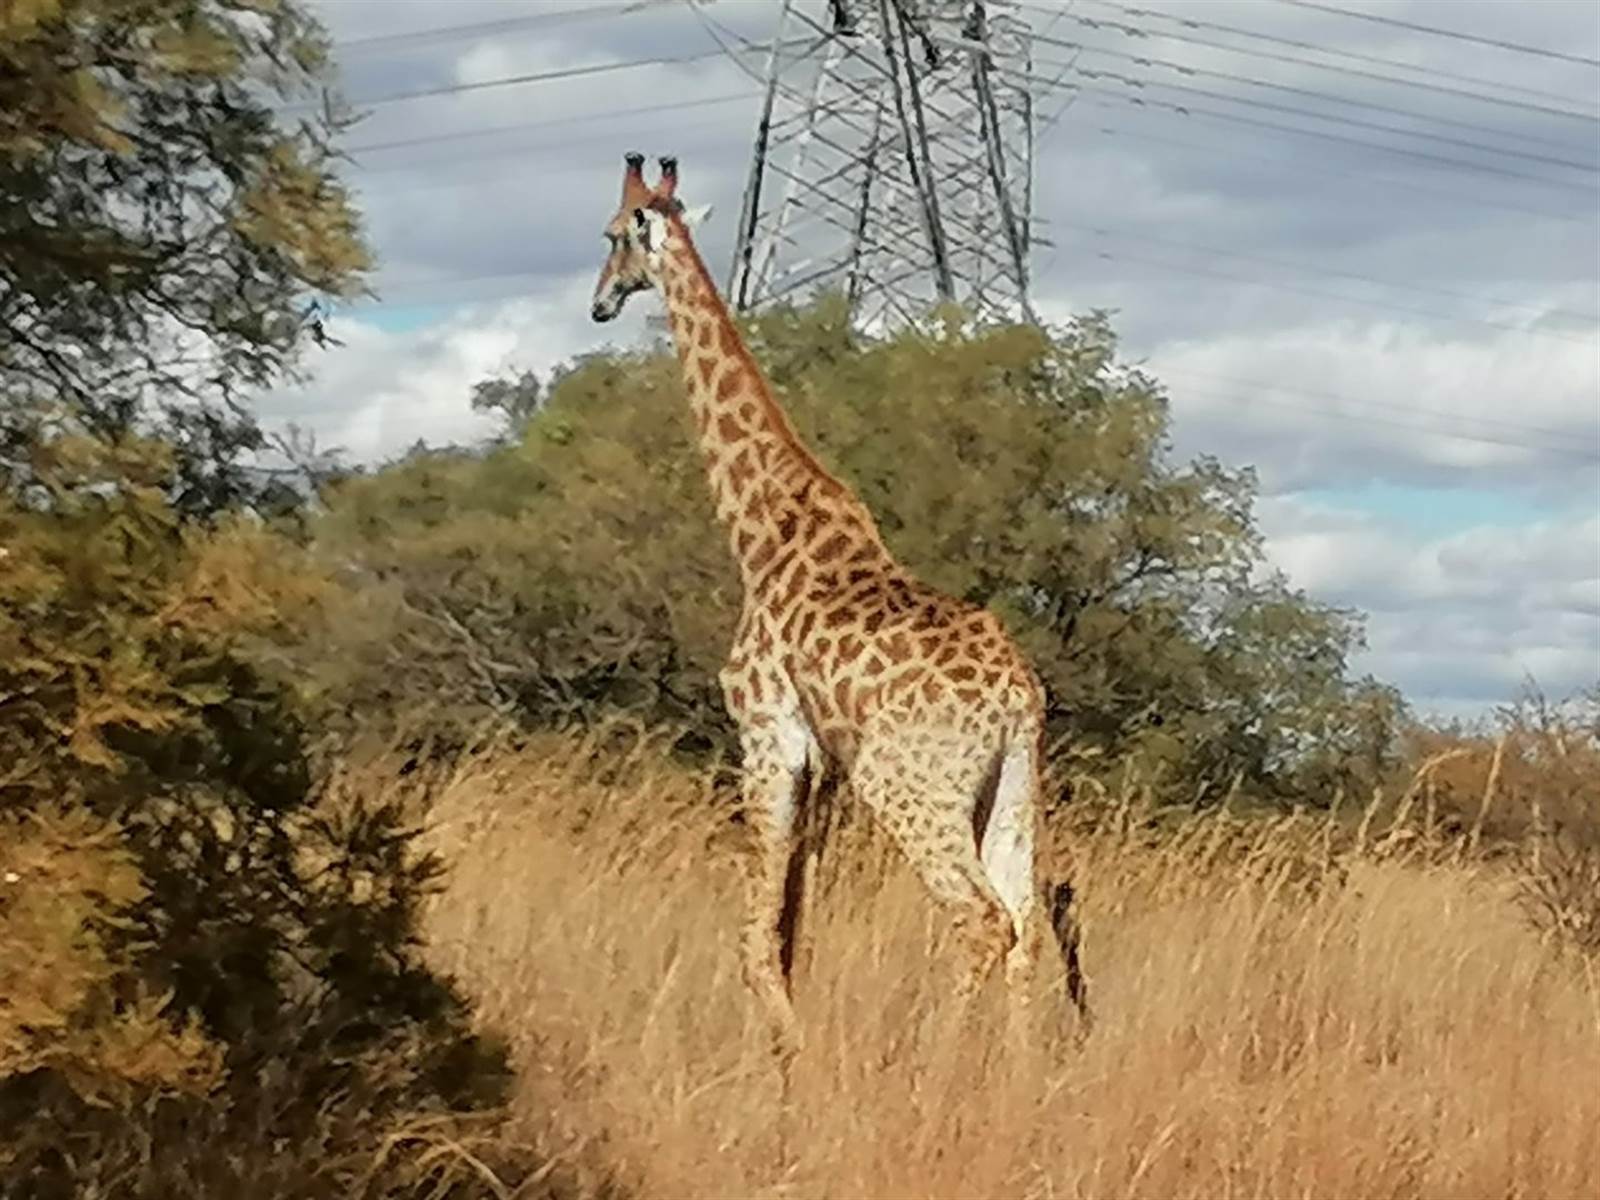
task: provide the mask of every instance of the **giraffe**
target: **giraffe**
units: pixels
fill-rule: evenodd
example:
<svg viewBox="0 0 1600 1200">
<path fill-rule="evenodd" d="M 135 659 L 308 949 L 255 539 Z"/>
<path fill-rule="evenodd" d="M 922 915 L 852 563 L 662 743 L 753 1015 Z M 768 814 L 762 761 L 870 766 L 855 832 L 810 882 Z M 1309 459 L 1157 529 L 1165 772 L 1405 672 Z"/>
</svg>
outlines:
<svg viewBox="0 0 1600 1200">
<path fill-rule="evenodd" d="M 744 601 L 720 681 L 727 710 L 739 730 L 745 820 L 754 836 L 741 941 L 745 982 L 765 1007 L 777 1052 L 787 1062 L 802 1046 L 789 979 L 803 858 L 797 823 L 811 783 L 826 764 L 840 770 L 853 795 L 891 837 L 947 917 L 967 964 L 954 989 L 962 1006 L 1001 962 L 1015 992 L 1035 965 L 1040 917 L 1051 926 L 1065 963 L 1067 993 L 1086 1032 L 1089 1014 L 1070 884 L 1055 885 L 1044 917 L 1034 847 L 1044 693 L 1032 669 L 994 614 L 928 587 L 894 559 L 863 501 L 821 464 L 799 437 L 749 352 L 692 241 L 694 220 L 677 197 L 677 159 L 664 157 L 654 190 L 643 179 L 643 155 L 626 154 L 621 206 L 603 230 L 610 247 L 592 301 L 591 318 L 606 323 L 634 292 L 655 288 L 663 295 L 716 512 L 738 568 Z"/>
</svg>

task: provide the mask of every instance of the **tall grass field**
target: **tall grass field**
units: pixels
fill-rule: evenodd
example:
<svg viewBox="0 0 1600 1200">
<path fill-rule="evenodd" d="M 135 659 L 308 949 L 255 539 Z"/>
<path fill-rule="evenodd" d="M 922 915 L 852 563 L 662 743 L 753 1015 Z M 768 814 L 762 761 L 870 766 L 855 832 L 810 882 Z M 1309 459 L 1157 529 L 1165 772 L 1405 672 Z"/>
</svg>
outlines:
<svg viewBox="0 0 1600 1200">
<path fill-rule="evenodd" d="M 965 1015 L 946 1004 L 956 963 L 917 884 L 865 822 L 848 812 L 811 878 L 795 992 L 807 1042 L 786 1094 L 739 971 L 739 827 L 728 795 L 709 774 L 675 767 L 642 737 L 620 752 L 553 736 L 461 762 L 429 805 L 426 840 L 450 868 L 426 918 L 427 955 L 468 991 L 483 1029 L 508 1038 L 519 1082 L 510 1116 L 477 1143 L 458 1131 L 436 1148 L 496 1194 L 518 1194 L 488 1168 L 490 1141 L 533 1151 L 577 1194 L 667 1197 L 1026 1198 L 1435 1197 L 1577 1200 L 1600 1195 L 1600 985 L 1595 960 L 1529 919 L 1528 847 L 1502 843 L 1490 854 L 1413 790 L 1398 803 L 1275 816 L 1154 811 L 1132 777 L 1120 793 L 1084 794 L 1056 818 L 1046 866 L 1072 876 L 1081 900 L 1096 1028 L 1082 1039 L 1061 990 L 1060 965 L 1045 958 L 1025 1040 L 1008 1040 L 1001 976 Z M 344 780 L 345 789 L 390 787 L 376 768 Z"/>
</svg>

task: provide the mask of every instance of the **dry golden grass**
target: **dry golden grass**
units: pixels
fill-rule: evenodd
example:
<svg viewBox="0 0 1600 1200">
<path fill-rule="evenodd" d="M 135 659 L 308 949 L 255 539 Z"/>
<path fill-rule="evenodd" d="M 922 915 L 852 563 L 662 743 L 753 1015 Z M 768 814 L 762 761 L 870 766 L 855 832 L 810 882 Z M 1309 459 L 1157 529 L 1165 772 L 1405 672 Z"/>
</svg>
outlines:
<svg viewBox="0 0 1600 1200">
<path fill-rule="evenodd" d="M 741 984 L 737 955 L 737 832 L 706 780 L 670 768 L 643 744 L 629 762 L 602 772 L 594 756 L 556 738 L 468 762 L 434 801 L 429 838 L 454 871 L 427 918 L 431 956 L 474 996 L 482 1023 L 510 1038 L 522 1085 L 505 1134 L 541 1152 L 580 1192 L 670 1197 L 1511 1197 L 1561 1200 L 1600 1197 L 1600 1013 L 1595 965 L 1532 933 L 1515 904 L 1507 869 L 1425 846 L 1410 830 L 1365 830 L 1359 850 L 1316 821 L 1247 822 L 1218 816 L 1186 820 L 1159 834 L 1127 803 L 1075 822 L 1074 875 L 1084 905 L 1086 965 L 1100 1024 L 1080 1050 L 1051 962 L 1028 1051 L 1008 1049 L 998 984 L 959 1029 L 941 1004 L 951 972 L 919 890 L 858 822 L 851 824 L 812 907 L 797 1002 L 809 1041 L 785 1110 L 756 1012 Z"/>
</svg>

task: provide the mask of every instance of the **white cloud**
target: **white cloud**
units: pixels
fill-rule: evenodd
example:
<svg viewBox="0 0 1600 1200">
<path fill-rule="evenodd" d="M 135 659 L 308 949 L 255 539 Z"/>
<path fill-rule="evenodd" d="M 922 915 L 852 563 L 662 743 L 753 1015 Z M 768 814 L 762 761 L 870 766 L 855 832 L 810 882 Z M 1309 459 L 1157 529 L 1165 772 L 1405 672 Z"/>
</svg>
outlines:
<svg viewBox="0 0 1600 1200">
<path fill-rule="evenodd" d="M 1283 497 L 1262 502 L 1267 555 L 1294 583 L 1324 601 L 1367 611 L 1369 648 L 1357 665 L 1402 687 L 1419 707 L 1453 714 L 1475 711 L 1509 698 L 1530 677 L 1554 698 L 1600 681 L 1600 515 L 1580 509 L 1557 518 L 1514 527 L 1479 526 L 1441 537 L 1419 536 L 1371 514 L 1340 510 Z"/>
<path fill-rule="evenodd" d="M 336 318 L 328 332 L 346 344 L 325 354 L 314 379 L 307 386 L 277 392 L 262 402 L 262 416 L 272 427 L 292 422 L 315 431 L 321 445 L 342 447 L 354 460 L 379 461 L 422 440 L 434 444 L 473 440 L 489 432 L 489 425 L 469 409 L 469 392 L 473 383 L 490 376 L 527 368 L 546 376 L 551 367 L 600 342 L 587 312 L 594 278 L 575 276 L 537 296 L 462 308 L 446 321 L 411 330 L 386 329 L 358 318 Z M 635 311 L 618 325 L 623 339 L 642 328 L 642 312 Z"/>
<path fill-rule="evenodd" d="M 1172 394 L 1181 448 L 1192 451 L 1227 447 L 1228 458 L 1259 463 L 1266 490 L 1287 491 L 1388 478 L 1409 482 L 1534 489 L 1567 499 L 1574 493 L 1595 495 L 1600 473 L 1600 344 L 1533 339 L 1514 333 L 1466 339 L 1441 339 L 1404 325 L 1333 323 L 1163 344 L 1150 355 L 1150 368 Z"/>
</svg>

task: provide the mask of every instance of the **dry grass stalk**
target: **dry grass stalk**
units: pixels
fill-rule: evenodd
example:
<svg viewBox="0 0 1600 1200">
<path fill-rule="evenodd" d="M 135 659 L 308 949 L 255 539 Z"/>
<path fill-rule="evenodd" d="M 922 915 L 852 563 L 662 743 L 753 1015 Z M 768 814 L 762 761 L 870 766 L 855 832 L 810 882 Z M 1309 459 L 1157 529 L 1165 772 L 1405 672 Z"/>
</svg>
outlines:
<svg viewBox="0 0 1600 1200">
<path fill-rule="evenodd" d="M 460 772 L 435 805 L 431 842 L 457 869 L 428 916 L 432 956 L 475 996 L 481 1021 L 510 1037 L 523 1084 L 509 1133 L 569 1159 L 585 1193 L 617 1188 L 658 1196 L 967 1196 L 1090 1197 L 1595 1195 L 1600 1192 L 1600 1096 L 1569 1082 L 1600 1074 L 1600 999 L 1593 974 L 1528 933 L 1502 866 L 1461 856 L 1395 821 L 1370 845 L 1371 803 L 1354 838 L 1336 830 L 1337 816 L 1254 822 L 1223 812 L 1177 817 L 1129 787 L 1073 826 L 1072 871 L 1085 907 L 1087 963 L 1102 1019 L 1086 1047 L 1074 1049 L 1058 979 L 1046 977 L 1028 1049 L 1007 1043 L 998 986 L 960 1030 L 942 1006 L 952 971 L 921 894 L 863 822 L 847 820 L 808 915 L 798 1005 L 810 1039 L 785 1109 L 740 977 L 736 948 L 737 834 L 709 781 L 638 752 L 621 769 L 593 770 L 595 749 L 550 739 L 513 757 L 484 756 Z"/>
<path fill-rule="evenodd" d="M 1503 765 L 1508 735 L 1503 733 L 1496 741 L 1489 770 L 1486 777 L 1481 802 L 1466 844 L 1466 853 L 1475 854 L 1481 844 L 1484 825 L 1492 803 L 1496 795 Z"/>
</svg>

